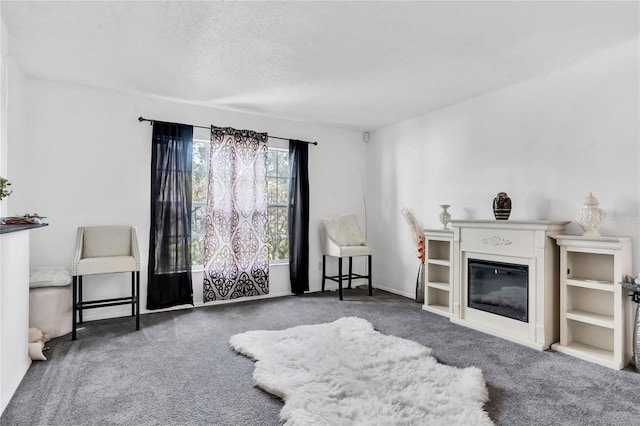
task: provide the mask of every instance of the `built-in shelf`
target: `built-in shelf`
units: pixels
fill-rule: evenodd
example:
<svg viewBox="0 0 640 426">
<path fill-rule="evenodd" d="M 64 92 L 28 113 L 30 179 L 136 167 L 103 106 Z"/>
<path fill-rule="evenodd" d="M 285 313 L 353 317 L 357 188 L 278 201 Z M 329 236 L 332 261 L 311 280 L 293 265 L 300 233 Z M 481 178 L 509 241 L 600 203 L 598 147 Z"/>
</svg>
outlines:
<svg viewBox="0 0 640 426">
<path fill-rule="evenodd" d="M 574 341 L 575 342 L 570 342 L 564 345 L 557 343 L 551 346 L 552 349 L 558 352 L 565 353 L 572 356 L 615 369 L 620 369 L 614 361 L 613 363 L 614 353 L 613 351 Z"/>
<path fill-rule="evenodd" d="M 629 344 L 626 337 L 626 307 L 623 287 L 614 283 L 622 281 L 623 277 L 631 272 L 631 239 L 627 237 L 594 237 L 557 235 L 553 237 L 560 247 L 560 332 L 560 342 L 552 345 L 552 349 L 592 362 L 616 369 L 620 369 L 627 365 L 630 357 L 628 353 Z"/>
<path fill-rule="evenodd" d="M 425 238 L 426 253 L 425 266 L 425 295 L 423 309 L 430 312 L 450 317 L 452 310 L 452 300 L 451 284 L 453 281 L 453 272 L 451 267 L 451 263 L 453 246 L 453 232 L 449 230 L 424 230 Z"/>
<path fill-rule="evenodd" d="M 423 307 L 424 310 L 441 315 L 445 316 L 449 316 L 449 305 L 425 304 Z"/>
<path fill-rule="evenodd" d="M 566 285 L 571 286 L 580 287 L 590 289 L 613 292 L 615 288 L 613 282 L 598 282 L 582 278 L 567 278 Z"/>
<path fill-rule="evenodd" d="M 614 329 L 614 316 L 605 315 L 597 314 L 591 312 L 580 310 L 573 309 L 566 312 L 566 318 L 570 320 L 582 322 L 599 326 Z"/>
<path fill-rule="evenodd" d="M 433 281 L 435 282 L 429 282 L 429 284 L 428 285 L 433 288 L 439 289 L 445 291 L 449 291 L 450 289 L 450 284 L 446 282 L 437 282 Z"/>
</svg>

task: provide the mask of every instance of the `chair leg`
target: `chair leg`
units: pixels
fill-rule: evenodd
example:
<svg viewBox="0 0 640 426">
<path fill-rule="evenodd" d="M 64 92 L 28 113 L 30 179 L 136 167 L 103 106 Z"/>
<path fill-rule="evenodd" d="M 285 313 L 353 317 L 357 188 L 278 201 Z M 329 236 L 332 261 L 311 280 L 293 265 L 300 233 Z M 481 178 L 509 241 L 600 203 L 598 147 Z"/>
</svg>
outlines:
<svg viewBox="0 0 640 426">
<path fill-rule="evenodd" d="M 83 323 L 83 311 L 82 307 L 83 295 L 83 280 L 82 276 L 79 276 L 78 279 L 78 313 L 79 311 L 78 323 L 81 324 Z"/>
<path fill-rule="evenodd" d="M 348 280 L 348 288 L 351 289 L 352 287 L 352 257 L 349 257 L 349 261 Z"/>
<path fill-rule="evenodd" d="M 322 290 L 320 291 L 324 292 L 325 290 L 326 269 L 326 255 L 323 255 L 322 266 Z"/>
<path fill-rule="evenodd" d="M 136 330 L 140 330 L 140 272 L 136 271 L 135 275 L 136 287 L 135 303 L 136 315 Z"/>
<path fill-rule="evenodd" d="M 135 289 L 135 272 L 131 271 L 131 296 L 132 300 L 131 307 L 132 311 L 131 312 L 131 316 L 135 316 L 135 298 L 136 294 Z"/>
<path fill-rule="evenodd" d="M 73 276 L 72 281 L 72 336 L 72 340 L 76 340 L 77 336 L 76 335 L 76 329 L 77 323 L 76 325 L 77 305 L 77 276 Z"/>
<path fill-rule="evenodd" d="M 343 295 L 342 276 L 342 257 L 339 257 L 338 262 L 339 267 L 338 268 L 339 275 L 338 279 L 339 287 L 339 300 L 343 300 Z"/>
<path fill-rule="evenodd" d="M 372 277 L 372 256 L 368 254 L 368 282 L 369 296 L 373 296 Z"/>
</svg>

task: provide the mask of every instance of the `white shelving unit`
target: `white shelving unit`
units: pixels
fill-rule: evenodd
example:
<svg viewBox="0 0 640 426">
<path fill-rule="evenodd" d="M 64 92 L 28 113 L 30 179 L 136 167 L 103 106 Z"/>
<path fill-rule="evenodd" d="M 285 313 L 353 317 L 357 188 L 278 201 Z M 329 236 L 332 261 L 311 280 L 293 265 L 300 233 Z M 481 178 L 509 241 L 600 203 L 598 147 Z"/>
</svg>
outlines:
<svg viewBox="0 0 640 426">
<path fill-rule="evenodd" d="M 453 231 L 449 230 L 434 230 L 424 229 L 426 253 L 425 266 L 425 293 L 423 309 L 430 312 L 445 316 L 450 317 L 452 313 L 452 296 L 453 270 L 452 266 L 453 254 Z"/>
<path fill-rule="evenodd" d="M 628 364 L 626 330 L 626 292 L 619 283 L 625 274 L 631 274 L 631 239 L 627 237 L 591 237 L 558 235 L 553 237 L 560 247 L 560 342 L 552 345 L 552 349 L 561 352 L 615 369 L 621 369 Z"/>
</svg>

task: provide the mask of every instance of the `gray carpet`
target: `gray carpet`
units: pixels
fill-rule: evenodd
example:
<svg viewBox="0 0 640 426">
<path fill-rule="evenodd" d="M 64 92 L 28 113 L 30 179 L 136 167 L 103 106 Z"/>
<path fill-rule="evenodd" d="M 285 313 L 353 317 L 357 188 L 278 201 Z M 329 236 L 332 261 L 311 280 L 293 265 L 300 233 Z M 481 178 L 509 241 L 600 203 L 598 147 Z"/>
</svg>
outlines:
<svg viewBox="0 0 640 426">
<path fill-rule="evenodd" d="M 51 340 L 47 362 L 34 362 L 0 420 L 1 425 L 276 425 L 283 402 L 252 385 L 253 361 L 231 351 L 228 342 L 231 335 L 253 329 L 281 329 L 297 325 L 329 322 L 344 316 L 356 316 L 367 319 L 382 333 L 411 339 L 432 348 L 440 362 L 460 367 L 475 366 L 481 368 L 489 388 L 490 400 L 484 407 L 497 425 L 640 425 L 640 376 L 630 368 L 616 371 L 555 352 L 542 352 L 452 324 L 445 318 L 423 311 L 420 305 L 408 299 L 377 290 L 370 298 L 363 289 L 345 290 L 345 301 L 339 303 L 336 292 L 264 300 L 145 315 L 141 317 L 141 330 L 136 332 L 132 317 L 86 323 L 75 343 L 67 336 Z"/>
</svg>

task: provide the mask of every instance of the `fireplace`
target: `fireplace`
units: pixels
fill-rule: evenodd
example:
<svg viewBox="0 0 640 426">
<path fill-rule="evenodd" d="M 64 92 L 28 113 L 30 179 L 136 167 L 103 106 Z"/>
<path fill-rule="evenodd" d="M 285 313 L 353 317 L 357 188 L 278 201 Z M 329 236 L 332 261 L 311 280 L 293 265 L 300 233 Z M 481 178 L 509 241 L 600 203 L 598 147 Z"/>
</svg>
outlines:
<svg viewBox="0 0 640 426">
<path fill-rule="evenodd" d="M 484 332 L 538 349 L 546 349 L 559 340 L 559 256 L 557 246 L 550 236 L 562 233 L 568 222 L 540 221 L 488 221 L 462 220 L 452 222 L 453 232 L 453 305 L 451 321 Z"/>
<path fill-rule="evenodd" d="M 528 322 L 528 265 L 522 265 L 475 259 L 468 259 L 468 307 L 524 322 Z"/>
</svg>

